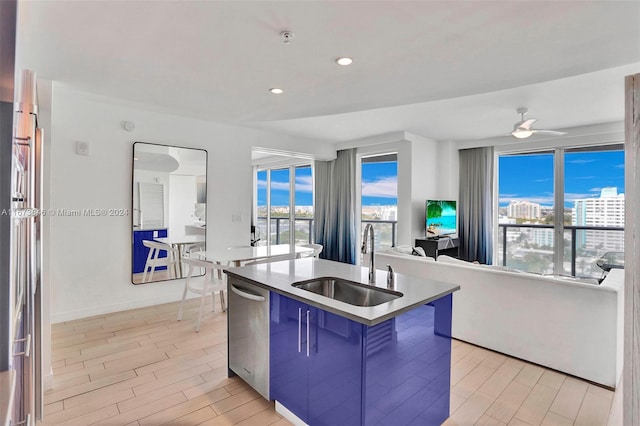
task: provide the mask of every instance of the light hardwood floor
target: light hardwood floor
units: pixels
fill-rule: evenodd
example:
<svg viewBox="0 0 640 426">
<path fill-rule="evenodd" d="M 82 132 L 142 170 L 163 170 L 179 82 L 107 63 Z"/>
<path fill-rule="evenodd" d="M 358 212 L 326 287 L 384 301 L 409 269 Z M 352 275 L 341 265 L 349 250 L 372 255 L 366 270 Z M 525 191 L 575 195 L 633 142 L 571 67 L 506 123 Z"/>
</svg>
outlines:
<svg viewBox="0 0 640 426">
<path fill-rule="evenodd" d="M 178 304 L 174 303 L 104 315 L 54 325 L 52 330 L 54 374 L 54 387 L 45 393 L 45 425 L 220 425 L 291 425 L 274 411 L 273 405 L 237 378 L 227 378 L 226 357 L 226 314 L 220 312 L 218 303 L 215 313 L 208 312 L 203 318 L 200 333 L 193 332 L 199 299 L 188 301 L 182 321 L 176 322 Z M 606 425 L 614 393 L 572 377 L 462 342 L 454 340 L 452 345 L 451 414 L 445 425 Z"/>
</svg>

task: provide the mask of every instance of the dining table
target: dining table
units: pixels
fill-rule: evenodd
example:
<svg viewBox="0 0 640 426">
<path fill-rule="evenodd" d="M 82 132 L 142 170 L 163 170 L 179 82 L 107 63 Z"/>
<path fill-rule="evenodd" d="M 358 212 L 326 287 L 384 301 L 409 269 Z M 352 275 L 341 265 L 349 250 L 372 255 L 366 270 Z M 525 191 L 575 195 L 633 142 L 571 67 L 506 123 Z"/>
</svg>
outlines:
<svg viewBox="0 0 640 426">
<path fill-rule="evenodd" d="M 313 253 L 314 249 L 309 247 L 286 244 L 278 244 L 274 245 L 252 246 L 243 246 L 224 248 L 216 248 L 198 253 L 198 256 L 208 261 L 239 267 L 245 262 L 249 262 L 264 259 L 277 257 L 295 253 L 299 256 L 307 255 Z"/>
<path fill-rule="evenodd" d="M 205 243 L 206 241 L 205 235 L 199 234 L 193 234 L 191 235 L 186 235 L 171 237 L 172 236 L 164 237 L 154 238 L 154 242 L 155 241 L 170 245 L 173 248 L 177 249 L 179 262 L 176 263 L 177 268 L 176 275 L 178 277 L 183 277 L 182 270 L 182 264 L 181 260 L 185 254 L 185 247 L 195 244 Z"/>
</svg>

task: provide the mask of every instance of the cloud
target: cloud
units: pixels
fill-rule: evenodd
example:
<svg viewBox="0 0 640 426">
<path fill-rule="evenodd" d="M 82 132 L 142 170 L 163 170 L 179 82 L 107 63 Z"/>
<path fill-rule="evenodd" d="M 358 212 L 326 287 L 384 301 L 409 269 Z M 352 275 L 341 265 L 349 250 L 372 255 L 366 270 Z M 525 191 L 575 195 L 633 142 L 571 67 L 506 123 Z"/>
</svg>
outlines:
<svg viewBox="0 0 640 426">
<path fill-rule="evenodd" d="M 300 177 L 297 177 L 295 183 L 295 188 L 296 192 L 313 192 L 313 180 L 311 176 L 304 176 Z"/>
<path fill-rule="evenodd" d="M 553 180 L 550 178 L 546 178 L 542 179 L 536 179 L 535 182 L 547 182 Z"/>
<path fill-rule="evenodd" d="M 509 196 L 505 196 L 502 193 L 499 199 L 499 203 L 508 203 L 512 201 L 527 201 L 532 203 L 536 203 L 540 204 L 544 206 L 552 206 L 554 202 L 554 198 L 553 195 L 543 196 L 521 196 L 513 197 Z"/>
<path fill-rule="evenodd" d="M 615 168 L 624 169 L 625 165 L 623 164 L 619 164 L 614 166 Z"/>
<path fill-rule="evenodd" d="M 567 163 L 574 164 L 584 164 L 591 163 L 595 161 L 594 159 L 577 159 L 573 160 L 568 160 Z"/>
<path fill-rule="evenodd" d="M 363 181 L 362 186 L 362 196 L 374 197 L 389 198 L 397 198 L 397 177 L 386 177 L 373 181 Z"/>
<path fill-rule="evenodd" d="M 296 178 L 295 188 L 296 192 L 313 192 L 313 181 L 311 176 L 305 176 Z M 281 182 L 271 181 L 271 190 L 289 190 L 289 182 Z M 267 182 L 264 180 L 257 180 L 257 187 L 260 189 L 267 189 Z"/>
<path fill-rule="evenodd" d="M 594 198 L 594 194 L 590 193 L 565 193 L 565 202 L 572 202 L 577 200 Z M 601 189 L 597 188 L 596 188 L 589 190 L 591 191 L 595 191 L 599 193 Z"/>
</svg>

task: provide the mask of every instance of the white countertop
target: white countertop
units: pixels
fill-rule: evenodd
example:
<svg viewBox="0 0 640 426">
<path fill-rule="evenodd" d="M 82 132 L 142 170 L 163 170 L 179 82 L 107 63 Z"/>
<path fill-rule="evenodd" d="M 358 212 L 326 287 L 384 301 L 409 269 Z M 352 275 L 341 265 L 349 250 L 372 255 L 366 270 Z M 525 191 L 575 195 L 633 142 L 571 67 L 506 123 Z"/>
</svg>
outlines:
<svg viewBox="0 0 640 426">
<path fill-rule="evenodd" d="M 225 263 L 232 262 L 243 262 L 270 257 L 275 257 L 292 253 L 300 254 L 313 252 L 312 248 L 301 246 L 292 246 L 288 244 L 277 244 L 279 245 L 259 246 L 248 246 L 212 249 L 198 254 L 209 261 Z"/>
<path fill-rule="evenodd" d="M 225 273 L 248 281 L 256 285 L 319 308 L 370 326 L 377 324 L 419 306 L 433 301 L 460 289 L 457 285 L 399 274 L 395 274 L 395 291 L 400 292 L 403 296 L 376 306 L 367 307 L 355 306 L 292 286 L 293 283 L 324 277 L 333 277 L 357 282 L 368 285 L 368 268 L 320 259 L 306 258 L 289 261 L 275 262 L 228 269 Z M 386 271 L 376 270 L 376 287 L 386 289 Z"/>
</svg>

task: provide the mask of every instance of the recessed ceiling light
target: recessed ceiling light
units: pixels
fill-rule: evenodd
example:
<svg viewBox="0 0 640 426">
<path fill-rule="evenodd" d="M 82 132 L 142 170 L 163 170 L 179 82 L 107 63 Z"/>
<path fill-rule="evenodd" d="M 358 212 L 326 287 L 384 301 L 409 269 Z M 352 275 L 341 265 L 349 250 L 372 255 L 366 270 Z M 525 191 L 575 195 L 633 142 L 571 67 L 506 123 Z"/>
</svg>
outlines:
<svg viewBox="0 0 640 426">
<path fill-rule="evenodd" d="M 338 57 L 335 62 L 340 65 L 345 66 L 350 65 L 353 63 L 353 59 L 349 57 Z"/>
<path fill-rule="evenodd" d="M 283 94 L 284 92 L 284 90 L 280 88 L 272 88 L 268 90 L 273 94 Z"/>
</svg>

